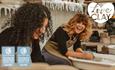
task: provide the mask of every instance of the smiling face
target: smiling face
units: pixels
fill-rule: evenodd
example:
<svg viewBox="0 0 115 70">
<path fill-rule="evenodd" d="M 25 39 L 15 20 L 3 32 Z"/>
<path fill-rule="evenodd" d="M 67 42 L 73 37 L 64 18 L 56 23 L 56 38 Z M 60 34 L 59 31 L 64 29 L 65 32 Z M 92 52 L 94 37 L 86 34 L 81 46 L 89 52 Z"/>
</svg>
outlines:
<svg viewBox="0 0 115 70">
<path fill-rule="evenodd" d="M 79 13 L 78 13 L 74 15 L 64 27 L 63 29 L 67 32 L 70 37 L 73 35 L 75 36 L 79 36 L 80 40 L 85 40 L 83 41 L 88 40 L 92 33 L 92 24 L 89 17 L 87 15 Z"/>
<path fill-rule="evenodd" d="M 85 25 L 81 22 L 79 23 L 78 23 L 75 25 L 74 32 L 78 34 L 79 34 L 84 31 L 85 27 Z"/>
<path fill-rule="evenodd" d="M 68 25 L 69 27 L 68 28 L 70 29 L 69 33 L 71 31 L 70 35 L 71 34 L 79 34 L 86 30 L 87 26 L 89 25 L 88 21 L 88 17 L 84 14 L 77 14 L 69 20 Z"/>
<path fill-rule="evenodd" d="M 45 18 L 43 24 L 43 25 L 40 29 L 40 33 L 43 34 L 41 33 L 45 33 L 47 25 L 48 25 L 48 20 L 49 19 Z"/>
<path fill-rule="evenodd" d="M 43 26 L 40 28 L 38 28 L 34 31 L 33 36 L 34 39 L 38 39 L 43 33 L 45 33 L 47 25 L 48 25 L 48 19 L 46 17 L 43 22 Z"/>
</svg>

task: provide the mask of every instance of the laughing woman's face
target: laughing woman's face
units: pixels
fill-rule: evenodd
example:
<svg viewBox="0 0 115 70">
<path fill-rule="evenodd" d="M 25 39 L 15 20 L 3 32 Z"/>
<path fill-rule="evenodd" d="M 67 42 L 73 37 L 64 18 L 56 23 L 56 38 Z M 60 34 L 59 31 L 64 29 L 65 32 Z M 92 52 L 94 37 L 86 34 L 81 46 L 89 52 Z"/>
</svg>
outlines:
<svg viewBox="0 0 115 70">
<path fill-rule="evenodd" d="M 81 21 L 79 24 L 78 22 L 75 26 L 75 31 L 74 29 L 75 33 L 79 34 L 84 31 L 85 27 L 85 26 Z"/>
<path fill-rule="evenodd" d="M 33 36 L 34 39 L 38 39 L 43 33 L 45 33 L 47 25 L 48 25 L 48 20 L 49 19 L 45 18 L 43 24 L 44 25 L 40 28 L 38 28 L 34 31 Z"/>
</svg>

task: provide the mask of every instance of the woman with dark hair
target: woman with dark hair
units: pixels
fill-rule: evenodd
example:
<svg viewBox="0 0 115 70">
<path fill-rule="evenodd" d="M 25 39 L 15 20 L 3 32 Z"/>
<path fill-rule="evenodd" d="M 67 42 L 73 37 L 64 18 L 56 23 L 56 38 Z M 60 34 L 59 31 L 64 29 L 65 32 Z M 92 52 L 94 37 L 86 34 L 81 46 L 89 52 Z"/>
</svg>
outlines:
<svg viewBox="0 0 115 70">
<path fill-rule="evenodd" d="M 45 30 L 48 37 L 52 32 L 52 28 L 51 17 L 50 12 L 47 7 L 44 6 L 40 4 L 34 3 L 28 3 L 21 6 L 21 7 L 17 9 L 17 11 L 13 14 L 11 18 L 11 22 L 10 24 L 11 26 L 3 31 L 0 35 L 0 46 L 16 46 L 14 47 L 21 46 L 30 46 L 32 49 L 31 56 L 32 62 L 43 62 L 44 60 L 43 56 L 41 54 L 39 43 L 40 39 L 41 41 L 42 39 L 44 35 L 43 35 L 45 32 Z"/>
<path fill-rule="evenodd" d="M 92 32 L 92 25 L 90 21 L 90 20 L 87 15 L 79 13 L 78 12 L 75 16 L 70 19 L 68 23 L 62 26 L 57 29 L 49 40 L 46 44 L 43 50 L 43 54 L 45 58 L 46 62 L 48 62 L 50 64 L 65 64 L 70 65 L 72 64 L 70 60 L 67 57 L 71 56 L 72 57 L 87 59 L 93 59 L 93 55 L 90 53 L 84 53 L 84 51 L 80 48 L 81 46 L 81 41 L 89 39 L 90 36 Z M 73 50 L 72 50 L 68 48 L 73 47 Z"/>
</svg>

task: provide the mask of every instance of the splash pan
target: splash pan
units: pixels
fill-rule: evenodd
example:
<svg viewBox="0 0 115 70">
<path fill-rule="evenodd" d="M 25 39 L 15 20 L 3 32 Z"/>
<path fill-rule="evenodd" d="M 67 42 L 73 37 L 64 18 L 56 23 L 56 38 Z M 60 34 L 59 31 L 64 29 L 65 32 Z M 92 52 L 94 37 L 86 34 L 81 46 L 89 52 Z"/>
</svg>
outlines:
<svg viewBox="0 0 115 70">
<path fill-rule="evenodd" d="M 81 59 L 70 57 L 68 58 L 71 60 L 72 60 L 74 66 L 80 69 L 87 70 L 115 70 L 115 55 L 99 54 L 97 53 L 94 54 L 95 58 L 96 59 L 90 60 Z"/>
</svg>

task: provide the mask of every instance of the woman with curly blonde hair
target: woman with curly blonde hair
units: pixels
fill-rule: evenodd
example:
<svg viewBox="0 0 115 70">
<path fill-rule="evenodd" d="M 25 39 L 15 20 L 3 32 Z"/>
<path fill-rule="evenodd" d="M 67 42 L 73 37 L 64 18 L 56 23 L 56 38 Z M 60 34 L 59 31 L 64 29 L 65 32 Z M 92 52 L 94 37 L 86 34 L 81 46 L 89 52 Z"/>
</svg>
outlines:
<svg viewBox="0 0 115 70">
<path fill-rule="evenodd" d="M 80 40 L 88 40 L 90 36 L 92 33 L 92 22 L 91 24 L 90 20 L 87 15 L 83 14 L 77 14 L 72 18 L 71 18 L 69 22 L 67 23 L 69 24 L 64 25 L 64 29 L 68 34 L 70 36 L 73 34 L 77 34 L 75 33 L 79 34 Z M 81 24 L 85 25 L 85 29 L 84 27 L 83 32 L 81 29 L 81 32 L 79 32 L 81 28 L 82 30 L 82 27 L 80 27 L 81 25 Z M 75 30 L 76 30 L 76 31 L 75 32 Z"/>
<path fill-rule="evenodd" d="M 89 39 L 89 38 L 92 33 L 92 25 L 90 21 L 90 20 L 87 15 L 79 13 L 78 12 L 75 16 L 70 19 L 68 23 L 62 26 L 57 29 L 49 40 L 46 44 L 43 50 L 43 54 L 45 58 L 46 62 L 48 62 L 50 64 L 65 64 L 70 65 L 72 64 L 67 57 L 71 56 L 72 57 L 87 59 L 93 59 L 93 55 L 89 53 L 84 53 L 82 49 L 80 48 L 81 46 L 81 41 Z M 69 47 L 73 47 L 73 50 L 70 50 Z"/>
</svg>

